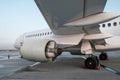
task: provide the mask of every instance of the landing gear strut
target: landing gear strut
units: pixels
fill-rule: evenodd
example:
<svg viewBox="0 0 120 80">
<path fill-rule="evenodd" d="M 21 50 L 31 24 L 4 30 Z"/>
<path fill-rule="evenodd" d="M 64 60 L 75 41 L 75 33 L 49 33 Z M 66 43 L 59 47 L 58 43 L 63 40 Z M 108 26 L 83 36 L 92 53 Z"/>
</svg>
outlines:
<svg viewBox="0 0 120 80">
<path fill-rule="evenodd" d="M 99 61 L 97 57 L 95 56 L 91 56 L 93 57 L 89 57 L 85 60 L 85 64 L 86 68 L 90 69 L 94 69 L 99 65 Z"/>
<path fill-rule="evenodd" d="M 104 53 L 102 52 L 99 57 L 100 60 L 107 60 L 108 58 L 108 57 L 107 53 Z"/>
</svg>

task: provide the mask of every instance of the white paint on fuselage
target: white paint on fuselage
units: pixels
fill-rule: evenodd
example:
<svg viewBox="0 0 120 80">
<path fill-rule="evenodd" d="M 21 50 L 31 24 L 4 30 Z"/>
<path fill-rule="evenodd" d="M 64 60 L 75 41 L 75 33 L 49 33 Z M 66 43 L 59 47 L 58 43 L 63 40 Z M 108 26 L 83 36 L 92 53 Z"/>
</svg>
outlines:
<svg viewBox="0 0 120 80">
<path fill-rule="evenodd" d="M 99 24 L 101 32 L 106 34 L 110 34 L 114 35 L 114 37 L 107 39 L 106 40 L 107 43 L 110 44 L 120 44 L 119 40 L 120 42 L 120 17 L 119 17 L 115 19 L 101 24 Z"/>
<path fill-rule="evenodd" d="M 100 25 L 100 29 L 102 33 L 115 35 L 116 36 L 120 36 L 120 17 L 119 17 L 115 19 L 101 24 L 98 25 Z"/>
<path fill-rule="evenodd" d="M 56 40 L 57 39 L 59 43 L 61 39 L 62 42 L 63 41 L 62 43 L 64 43 L 63 39 L 64 40 L 66 40 L 66 38 L 65 37 L 69 36 L 67 40 L 66 42 L 69 41 L 70 41 L 70 36 L 71 37 L 74 35 L 63 35 L 65 36 L 62 35 L 63 36 L 58 35 L 54 35 L 54 34 L 51 30 L 50 28 L 46 29 L 30 32 L 26 33 L 21 36 L 16 40 L 15 45 L 16 48 L 20 48 L 20 47 L 25 39 L 29 39 L 33 38 L 38 39 L 36 38 L 44 39 L 48 38 L 46 39 Z M 119 38 L 120 34 L 120 17 L 118 18 L 117 18 L 113 20 L 100 24 L 99 24 L 101 32 L 106 34 L 110 34 L 117 35 L 117 36 L 107 39 L 106 40 L 107 43 L 110 44 L 118 44 L 120 40 L 120 36 Z M 75 35 L 71 40 L 73 43 L 75 41 L 73 40 L 80 39 L 83 37 L 78 37 L 79 36 L 83 36 L 79 34 L 77 36 L 76 34 L 77 37 L 75 37 Z M 74 39 L 75 38 L 77 39 Z"/>
</svg>

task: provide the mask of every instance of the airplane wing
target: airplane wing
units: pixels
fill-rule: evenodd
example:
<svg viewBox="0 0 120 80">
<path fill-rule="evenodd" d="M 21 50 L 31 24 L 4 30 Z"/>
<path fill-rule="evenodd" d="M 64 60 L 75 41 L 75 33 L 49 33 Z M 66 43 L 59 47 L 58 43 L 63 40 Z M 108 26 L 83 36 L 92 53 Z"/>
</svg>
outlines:
<svg viewBox="0 0 120 80">
<path fill-rule="evenodd" d="M 98 24 L 108 21 L 117 17 L 120 16 L 120 14 L 111 13 L 107 13 L 103 12 L 104 8 L 106 4 L 107 0 L 34 0 L 45 18 L 49 26 L 53 32 L 54 34 L 59 35 L 69 35 L 85 33 L 88 34 L 101 34 Z M 105 44 L 105 43 L 104 39 L 100 39 L 98 40 L 94 40 L 94 43 L 99 44 Z"/>
<path fill-rule="evenodd" d="M 117 15 L 115 14 L 107 13 L 103 13 L 104 8 L 106 4 L 107 0 L 35 0 L 36 3 L 38 7 L 42 13 L 51 29 L 54 33 L 55 34 L 59 35 L 70 34 L 84 33 L 86 31 L 82 28 L 84 27 L 85 28 L 91 28 L 91 26 L 98 27 L 98 25 L 99 23 L 107 21 L 115 18 L 118 17 L 118 13 Z"/>
</svg>

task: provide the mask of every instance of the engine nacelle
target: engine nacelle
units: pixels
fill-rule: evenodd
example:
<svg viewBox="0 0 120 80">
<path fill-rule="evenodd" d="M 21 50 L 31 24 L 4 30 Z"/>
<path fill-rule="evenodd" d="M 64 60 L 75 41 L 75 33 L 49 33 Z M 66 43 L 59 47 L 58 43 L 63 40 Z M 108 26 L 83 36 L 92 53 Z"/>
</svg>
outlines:
<svg viewBox="0 0 120 80">
<path fill-rule="evenodd" d="M 22 58 L 27 60 L 38 61 L 42 62 L 53 61 L 54 59 L 55 57 L 56 59 L 57 54 L 55 53 L 56 51 L 57 46 L 56 48 L 56 42 L 52 40 L 46 39 L 41 39 L 43 40 L 39 39 L 28 39 L 24 41 L 23 46 L 21 46 L 20 51 Z"/>
</svg>

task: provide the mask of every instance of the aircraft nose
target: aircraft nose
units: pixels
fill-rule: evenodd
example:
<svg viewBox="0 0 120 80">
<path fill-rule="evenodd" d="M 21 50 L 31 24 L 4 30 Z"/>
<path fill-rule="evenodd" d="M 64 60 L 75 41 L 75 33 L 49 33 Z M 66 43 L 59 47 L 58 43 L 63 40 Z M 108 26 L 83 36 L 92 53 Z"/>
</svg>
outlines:
<svg viewBox="0 0 120 80">
<path fill-rule="evenodd" d="M 23 44 L 23 42 L 24 36 L 19 36 L 21 37 L 17 38 L 14 44 L 14 46 L 16 49 L 20 49 L 20 48 Z"/>
<path fill-rule="evenodd" d="M 20 42 L 19 42 L 16 40 L 14 44 L 14 46 L 16 49 L 20 49 Z"/>
</svg>

